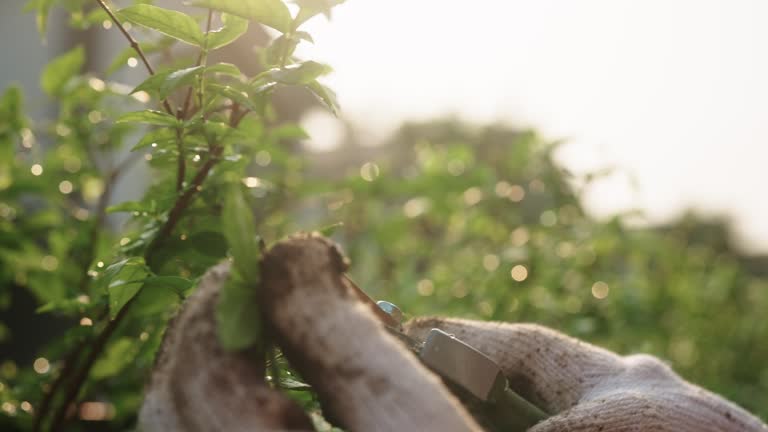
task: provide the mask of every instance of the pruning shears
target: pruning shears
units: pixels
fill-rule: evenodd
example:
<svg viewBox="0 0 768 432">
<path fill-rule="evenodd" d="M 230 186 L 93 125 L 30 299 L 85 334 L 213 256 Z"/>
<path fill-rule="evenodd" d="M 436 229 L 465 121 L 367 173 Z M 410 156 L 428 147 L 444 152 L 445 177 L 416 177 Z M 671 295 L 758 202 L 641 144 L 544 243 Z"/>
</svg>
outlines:
<svg viewBox="0 0 768 432">
<path fill-rule="evenodd" d="M 477 349 L 452 335 L 438 328 L 431 329 L 423 342 L 414 339 L 404 333 L 401 326 L 403 315 L 398 306 L 386 301 L 375 302 L 347 277 L 347 279 L 364 302 L 376 305 L 375 311 L 390 332 L 421 360 L 424 364 L 443 378 L 449 386 L 466 404 L 469 399 L 471 411 L 481 414 L 492 429 L 516 432 L 522 432 L 548 417 L 547 413 L 521 396 L 511 389 L 507 380 L 498 364 Z"/>
</svg>

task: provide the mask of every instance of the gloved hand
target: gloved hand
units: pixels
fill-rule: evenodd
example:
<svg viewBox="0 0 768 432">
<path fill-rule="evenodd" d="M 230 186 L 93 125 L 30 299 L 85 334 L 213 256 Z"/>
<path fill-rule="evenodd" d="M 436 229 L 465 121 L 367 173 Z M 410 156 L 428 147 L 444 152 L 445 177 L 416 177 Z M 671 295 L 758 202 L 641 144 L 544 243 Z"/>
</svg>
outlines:
<svg viewBox="0 0 768 432">
<path fill-rule="evenodd" d="M 741 408 L 717 395 L 684 381 L 665 364 L 656 358 L 648 355 L 621 356 L 538 325 L 471 321 L 448 318 L 423 318 L 410 321 L 405 326 L 406 333 L 417 339 L 423 339 L 430 329 L 438 328 L 452 334 L 487 355 L 500 366 L 509 379 L 512 388 L 553 416 L 531 428 L 531 432 L 663 431 L 680 432 L 768 431 L 768 426 Z"/>
<path fill-rule="evenodd" d="M 261 261 L 260 307 L 269 331 L 290 362 L 316 391 L 326 417 L 350 432 L 405 431 L 473 432 L 483 430 L 441 381 L 384 328 L 377 306 L 364 301 L 345 276 L 346 262 L 333 243 L 316 235 L 296 235 L 273 246 Z M 684 381 L 658 360 L 649 356 L 620 356 L 537 325 L 481 322 L 444 318 L 424 318 L 405 323 L 404 332 L 419 340 L 434 326 L 452 334 L 493 359 L 508 377 L 512 388 L 553 416 L 529 429 L 533 432 L 627 432 L 631 431 L 706 432 L 768 432 L 768 427 L 752 415 L 720 397 Z M 140 414 L 140 426 L 145 432 L 201 430 L 239 432 L 313 429 L 310 420 L 298 405 L 264 382 L 264 352 L 222 350 L 216 334 L 215 303 L 230 271 L 227 264 L 211 268 L 167 331 Z"/>
</svg>

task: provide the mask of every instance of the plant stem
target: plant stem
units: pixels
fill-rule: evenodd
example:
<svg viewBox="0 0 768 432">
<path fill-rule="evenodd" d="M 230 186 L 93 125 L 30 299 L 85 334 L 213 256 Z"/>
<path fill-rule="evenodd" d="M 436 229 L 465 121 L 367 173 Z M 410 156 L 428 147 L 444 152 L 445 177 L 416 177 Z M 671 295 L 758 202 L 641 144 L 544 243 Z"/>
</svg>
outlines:
<svg viewBox="0 0 768 432">
<path fill-rule="evenodd" d="M 82 364 L 77 370 L 66 389 L 62 403 L 55 412 L 51 426 L 52 431 L 60 430 L 64 425 L 69 407 L 76 399 L 96 360 L 105 348 L 109 339 L 126 316 L 141 291 L 140 290 L 126 302 L 113 319 L 109 321 L 93 342 L 92 347 Z M 200 190 L 209 173 L 218 161 L 223 151 L 223 146 L 212 144 L 208 159 L 195 175 L 190 186 L 177 199 L 169 213 L 167 219 L 145 251 L 144 255 L 145 261 L 149 261 L 158 248 L 171 234 L 182 218 L 184 213 Z M 142 60 L 151 75 L 154 71 L 137 42 L 125 29 L 103 0 L 96 0 L 107 13 L 126 38 Z M 177 190 L 182 191 L 185 171 L 183 152 L 180 153 L 179 175 L 177 181 Z M 230 123 L 233 127 L 237 126 L 244 115 L 238 115 L 236 107 L 231 114 Z M 164 99 L 163 104 L 165 109 L 169 114 L 179 116 L 187 114 L 182 111 L 174 113 L 168 101 Z M 76 364 L 77 354 L 71 354 L 72 358 L 65 367 L 68 376 L 73 368 L 70 364 Z M 66 377 L 57 382 L 47 398 L 52 400 L 56 389 L 61 386 Z M 203 48 L 199 62 L 205 62 L 207 48 Z M 207 30 L 209 34 L 212 11 L 209 10 Z M 200 102 L 202 106 L 203 97 L 201 81 Z M 42 424 L 42 415 L 36 420 L 38 424 Z M 189 108 L 186 102 L 184 112 Z M 81 346 L 77 353 L 83 350 Z M 178 141 L 181 144 L 181 136 Z"/>
<path fill-rule="evenodd" d="M 212 13 L 213 13 L 212 9 L 209 9 L 207 18 L 206 27 L 206 46 L 200 52 L 197 59 L 196 64 L 198 66 L 202 64 L 205 54 L 207 50 L 207 39 L 211 29 Z M 193 89 L 190 85 L 186 94 L 183 106 L 182 113 L 182 119 L 187 119 L 188 118 L 191 99 Z"/>
<path fill-rule="evenodd" d="M 86 348 L 88 340 L 84 339 L 78 343 L 76 347 L 70 351 L 64 361 L 64 365 L 57 378 L 54 380 L 49 389 L 44 395 L 42 400 L 36 412 L 32 429 L 33 432 L 40 432 L 42 427 L 44 418 L 50 408 L 54 396 L 57 392 L 59 388 L 70 376 L 81 353 Z"/>
<path fill-rule="evenodd" d="M 100 196 L 96 209 L 97 214 L 89 238 L 89 249 L 81 270 L 81 277 L 78 285 L 80 293 L 84 291 L 89 282 L 88 269 L 95 256 L 100 234 L 106 215 L 106 209 L 112 195 L 114 185 L 117 180 L 131 165 L 137 161 L 138 157 L 128 156 L 108 175 L 104 190 Z M 81 354 L 88 344 L 88 340 L 84 339 L 77 344 L 67 355 L 64 361 L 64 365 L 59 375 L 45 394 L 36 414 L 32 431 L 37 432 L 41 430 L 43 420 L 51 406 L 53 399 L 61 385 L 69 378 Z"/>
<path fill-rule="evenodd" d="M 88 354 L 82 366 L 78 369 L 66 391 L 63 402 L 56 411 L 54 415 L 51 427 L 52 432 L 58 431 L 64 424 L 69 406 L 77 397 L 94 363 L 105 347 L 107 342 L 126 315 L 131 305 L 138 296 L 134 295 L 118 312 L 114 319 L 108 322 L 105 328 L 101 331 L 92 345 L 92 349 Z"/>
<path fill-rule="evenodd" d="M 183 141 L 183 134 L 181 128 L 176 128 L 176 138 L 178 158 L 177 167 L 177 177 L 176 190 L 179 194 L 182 191 L 186 174 L 186 153 Z M 209 8 L 208 13 L 206 27 L 206 45 L 201 50 L 195 65 L 200 66 L 206 58 L 208 34 L 210 33 L 213 11 Z M 191 85 L 187 91 L 181 112 L 177 113 L 177 119 L 182 120 L 188 118 L 189 110 L 192 97 L 193 88 Z M 200 92 L 202 92 L 202 78 L 201 76 L 200 87 Z"/>
<path fill-rule="evenodd" d="M 154 75 L 155 72 L 137 41 L 134 39 L 117 18 L 107 4 L 102 0 L 95 0 L 108 15 L 112 21 L 118 28 L 128 41 L 130 45 L 141 59 L 150 75 Z M 173 115 L 175 114 L 168 101 L 163 99 L 163 105 L 165 109 L 169 114 Z"/>
<path fill-rule="evenodd" d="M 186 153 L 183 140 L 183 133 L 181 127 L 176 127 L 176 143 L 178 156 L 177 157 L 177 169 L 176 190 L 178 194 L 182 191 L 186 174 Z"/>
<path fill-rule="evenodd" d="M 168 214 L 168 218 L 162 226 L 153 240 L 146 249 L 145 254 L 145 258 L 148 262 L 156 250 L 161 244 L 172 232 L 181 219 L 183 213 L 191 203 L 193 199 L 200 189 L 209 172 L 218 161 L 220 155 L 223 150 L 222 146 L 214 146 L 211 150 L 209 157 L 194 177 L 191 184 L 177 200 L 175 204 Z"/>
<path fill-rule="evenodd" d="M 76 398 L 95 361 L 104 349 L 108 340 L 125 317 L 141 291 L 140 289 L 118 312 L 114 319 L 110 320 L 93 343 L 93 347 L 82 365 L 78 370 L 70 384 L 67 388 L 63 402 L 55 413 L 51 430 L 55 431 L 65 423 L 67 409 Z M 148 260 L 162 242 L 169 236 L 200 189 L 209 172 L 219 160 L 223 147 L 214 146 L 210 156 L 194 177 L 192 184 L 179 198 L 172 209 L 167 220 L 145 252 L 145 260 Z"/>
</svg>

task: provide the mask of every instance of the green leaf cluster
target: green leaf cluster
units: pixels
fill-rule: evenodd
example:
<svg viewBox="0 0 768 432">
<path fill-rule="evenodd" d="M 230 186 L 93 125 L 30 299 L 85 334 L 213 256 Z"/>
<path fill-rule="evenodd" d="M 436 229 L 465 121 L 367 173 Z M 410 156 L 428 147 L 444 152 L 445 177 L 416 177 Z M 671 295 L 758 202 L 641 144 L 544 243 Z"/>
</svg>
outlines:
<svg viewBox="0 0 768 432">
<path fill-rule="evenodd" d="M 265 344 L 257 299 L 261 238 L 278 239 L 293 229 L 286 208 L 300 188 L 302 162 L 293 144 L 307 136 L 300 127 L 281 122 L 272 103 L 274 94 L 287 86 L 330 95 L 316 80 L 331 71 L 326 65 L 294 56 L 296 44 L 313 38 L 299 27 L 307 19 L 294 17 L 282 0 L 196 1 L 184 9 L 163 7 L 151 1 L 97 2 L 86 0 L 31 0 L 25 8 L 36 14 L 40 30 L 44 35 L 49 14 L 57 9 L 74 29 L 104 31 L 110 19 L 113 33 L 123 36 L 126 29 L 125 49 L 115 54 L 104 74 L 83 71 L 89 53 L 85 45 L 73 47 L 54 59 L 41 72 L 40 87 L 55 108 L 55 118 L 31 123 L 25 114 L 23 93 L 16 86 L 5 89 L 0 100 L 0 287 L 0 310 L 11 308 L 30 297 L 39 316 L 60 323 L 60 336 L 39 345 L 35 356 L 47 359 L 50 372 L 35 372 L 32 359 L 15 358 L 0 362 L 0 402 L 14 406 L 14 416 L 0 411 L 0 428 L 28 428 L 33 419 L 20 403 L 26 401 L 39 411 L 45 393 L 60 375 L 66 358 L 77 359 L 77 366 L 56 389 L 50 411 L 43 412 L 42 430 L 62 427 L 51 423 L 56 410 L 67 409 L 64 395 L 74 388 L 79 400 L 103 400 L 114 407 L 115 417 L 103 427 L 115 430 L 134 421 L 144 382 L 169 321 L 209 267 L 227 260 L 233 261 L 232 275 L 221 294 L 215 315 L 222 347 L 235 351 Z M 233 63 L 208 61 L 217 51 L 233 43 L 258 24 L 280 32 L 261 49 L 272 54 L 259 71 Z M 114 80 L 113 74 L 127 64 L 146 69 L 147 75 L 134 89 Z M 0 342 L 32 337 L 28 331 L 0 320 Z M 143 194 L 125 201 L 126 184 Z M 97 356 L 92 366 L 82 357 L 94 349 Z M 325 103 L 336 113 L 336 100 L 326 96 Z M 67 417 L 76 430 L 82 426 L 77 418 Z M 78 375 L 84 377 L 83 383 L 72 383 Z M 106 333 L 105 343 L 96 342 Z"/>
</svg>

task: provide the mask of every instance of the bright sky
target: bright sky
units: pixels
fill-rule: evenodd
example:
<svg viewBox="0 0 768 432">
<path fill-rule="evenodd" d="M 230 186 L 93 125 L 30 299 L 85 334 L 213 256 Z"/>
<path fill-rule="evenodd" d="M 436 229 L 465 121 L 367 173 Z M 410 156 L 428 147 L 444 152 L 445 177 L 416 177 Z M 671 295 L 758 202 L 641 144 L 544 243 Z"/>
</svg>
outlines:
<svg viewBox="0 0 768 432">
<path fill-rule="evenodd" d="M 740 235 L 749 248 L 768 252 L 768 204 L 764 203 L 768 157 L 768 3 L 763 0 L 578 0 L 472 0 L 399 0 L 377 1 L 350 0 L 335 11 L 332 23 L 319 18 L 308 24 L 317 44 L 303 49 L 305 56 L 329 62 L 337 71 L 327 81 L 338 92 L 345 116 L 382 133 L 407 118 L 426 118 L 453 112 L 478 121 L 504 120 L 538 129 L 548 138 L 568 138 L 570 143 L 559 155 L 563 163 L 577 172 L 611 165 L 634 177 L 640 189 L 633 192 L 628 175 L 617 175 L 592 190 L 587 203 L 596 214 L 603 215 L 635 207 L 643 208 L 653 221 L 662 221 L 693 205 L 707 213 L 728 213 L 737 223 Z"/>
</svg>

